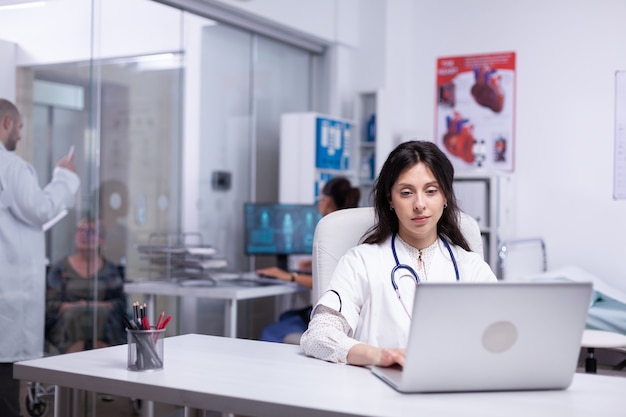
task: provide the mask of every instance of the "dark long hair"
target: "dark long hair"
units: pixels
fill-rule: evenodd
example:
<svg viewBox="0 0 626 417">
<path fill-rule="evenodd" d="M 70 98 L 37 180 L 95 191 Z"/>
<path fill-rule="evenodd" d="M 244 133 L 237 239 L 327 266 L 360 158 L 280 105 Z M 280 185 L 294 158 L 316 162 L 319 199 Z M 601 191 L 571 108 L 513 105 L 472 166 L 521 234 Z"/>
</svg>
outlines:
<svg viewBox="0 0 626 417">
<path fill-rule="evenodd" d="M 454 167 L 448 158 L 434 143 L 427 141 L 409 141 L 400 144 L 390 153 L 374 183 L 373 192 L 376 219 L 376 223 L 365 235 L 364 243 L 378 244 L 383 242 L 393 233 L 398 233 L 399 223 L 396 212 L 391 210 L 390 202 L 391 198 L 391 190 L 401 173 L 419 163 L 424 163 L 432 172 L 447 202 L 447 205 L 437 225 L 437 232 L 456 245 L 470 251 L 469 246 L 460 229 L 459 222 L 460 212 L 453 189 Z"/>
<path fill-rule="evenodd" d="M 338 209 L 354 208 L 357 207 L 360 199 L 360 189 L 352 186 L 349 180 L 343 177 L 334 177 L 325 184 L 322 190 L 322 194 L 330 197 L 333 201 Z"/>
</svg>

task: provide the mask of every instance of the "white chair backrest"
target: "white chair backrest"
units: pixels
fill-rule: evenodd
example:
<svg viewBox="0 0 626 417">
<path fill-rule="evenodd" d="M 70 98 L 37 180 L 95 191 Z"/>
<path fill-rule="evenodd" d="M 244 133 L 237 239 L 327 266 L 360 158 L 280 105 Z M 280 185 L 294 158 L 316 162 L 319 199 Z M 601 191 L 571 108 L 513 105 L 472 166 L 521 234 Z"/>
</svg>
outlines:
<svg viewBox="0 0 626 417">
<path fill-rule="evenodd" d="M 351 248 L 359 244 L 361 239 L 365 233 L 375 222 L 375 212 L 373 207 L 364 207 L 338 210 L 323 217 L 317 224 L 314 235 L 312 261 L 313 285 L 311 295 L 313 306 L 326 289 L 334 271 L 336 265 L 341 257 Z M 462 213 L 460 227 L 472 251 L 478 253 L 483 257 L 483 242 L 478 223 L 469 215 Z"/>
</svg>

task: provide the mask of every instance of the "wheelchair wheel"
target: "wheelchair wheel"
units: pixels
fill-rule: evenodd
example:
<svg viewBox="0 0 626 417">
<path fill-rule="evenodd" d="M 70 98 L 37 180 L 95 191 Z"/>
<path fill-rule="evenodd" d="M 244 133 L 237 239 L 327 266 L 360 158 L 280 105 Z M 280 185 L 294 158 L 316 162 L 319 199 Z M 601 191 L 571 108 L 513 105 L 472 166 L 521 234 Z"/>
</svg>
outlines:
<svg viewBox="0 0 626 417">
<path fill-rule="evenodd" d="M 38 399 L 31 400 L 30 396 L 27 394 L 25 397 L 25 403 L 24 401 L 26 411 L 30 417 L 43 417 L 47 414 L 48 408 L 48 402 Z"/>
</svg>

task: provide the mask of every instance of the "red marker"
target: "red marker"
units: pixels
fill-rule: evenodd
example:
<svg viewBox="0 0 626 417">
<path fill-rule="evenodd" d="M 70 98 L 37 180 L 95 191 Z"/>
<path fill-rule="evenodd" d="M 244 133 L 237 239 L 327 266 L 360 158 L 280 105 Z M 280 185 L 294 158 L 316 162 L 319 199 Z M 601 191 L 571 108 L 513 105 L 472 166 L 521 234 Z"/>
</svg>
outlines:
<svg viewBox="0 0 626 417">
<path fill-rule="evenodd" d="M 161 312 L 156 325 L 156 329 L 160 329 L 164 318 L 164 310 Z"/>
<path fill-rule="evenodd" d="M 158 329 L 162 329 L 166 327 L 166 326 L 172 318 L 172 316 L 170 315 L 168 315 L 158 328 Z"/>
</svg>

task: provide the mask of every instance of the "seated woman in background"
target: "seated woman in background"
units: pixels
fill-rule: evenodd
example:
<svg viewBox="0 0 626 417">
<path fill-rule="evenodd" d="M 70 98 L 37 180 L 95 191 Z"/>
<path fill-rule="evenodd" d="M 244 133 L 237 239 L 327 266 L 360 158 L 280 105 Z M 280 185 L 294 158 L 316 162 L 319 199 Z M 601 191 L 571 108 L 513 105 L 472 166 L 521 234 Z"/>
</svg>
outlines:
<svg viewBox="0 0 626 417">
<path fill-rule="evenodd" d="M 123 317 L 126 313 L 126 300 L 123 290 L 123 281 L 118 267 L 99 253 L 104 239 L 104 232 L 94 220 L 83 218 L 78 224 L 75 234 L 75 253 L 51 266 L 47 279 L 46 308 L 46 338 L 61 354 L 125 343 L 125 334 Z M 94 313 L 97 317 L 96 341 L 93 341 L 94 330 Z M 94 300 L 94 285 L 96 289 Z"/>
<path fill-rule="evenodd" d="M 335 177 L 328 181 L 323 187 L 318 204 L 318 211 L 324 216 L 337 210 L 357 207 L 360 199 L 360 190 L 352 185 L 348 179 L 341 177 Z M 308 325 L 311 305 L 303 309 L 287 311 L 280 316 L 279 321 L 266 326 L 262 332 L 260 340 L 278 342 L 283 342 L 287 335 L 293 333 L 301 333 L 305 331 Z M 289 272 L 276 267 L 271 267 L 257 270 L 258 274 L 296 283 L 308 288 L 312 288 L 312 277 L 310 273 L 301 273 Z M 299 263 L 298 270 L 311 272 L 312 267 L 310 259 Z"/>
</svg>

